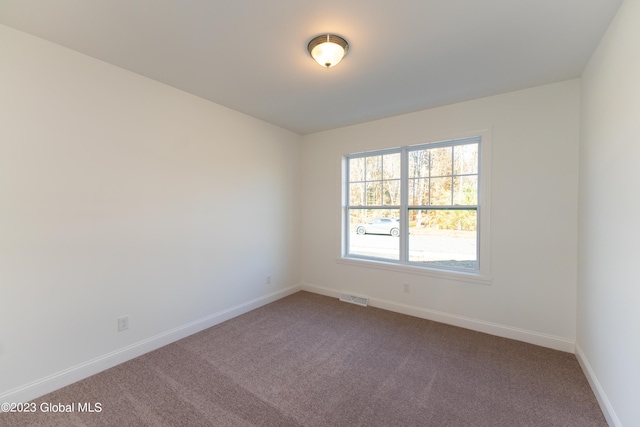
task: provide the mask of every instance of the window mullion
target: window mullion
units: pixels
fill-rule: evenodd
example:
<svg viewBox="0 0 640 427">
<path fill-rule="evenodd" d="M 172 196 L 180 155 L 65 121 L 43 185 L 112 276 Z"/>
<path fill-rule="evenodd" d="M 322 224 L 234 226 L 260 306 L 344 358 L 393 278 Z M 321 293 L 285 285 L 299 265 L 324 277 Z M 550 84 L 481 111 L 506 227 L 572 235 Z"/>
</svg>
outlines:
<svg viewBox="0 0 640 427">
<path fill-rule="evenodd" d="M 409 258 L 408 255 L 409 250 L 408 247 L 409 224 L 408 205 L 408 177 L 409 173 L 408 168 L 408 151 L 406 148 L 401 150 L 401 180 L 400 184 L 401 188 L 400 213 L 400 227 L 401 229 L 399 245 L 400 254 L 399 254 L 401 262 L 407 262 Z"/>
<path fill-rule="evenodd" d="M 455 147 L 452 146 L 451 149 L 451 191 L 450 198 L 452 206 L 454 203 L 454 198 L 455 182 L 456 184 L 455 177 L 455 168 L 454 159 Z"/>
</svg>

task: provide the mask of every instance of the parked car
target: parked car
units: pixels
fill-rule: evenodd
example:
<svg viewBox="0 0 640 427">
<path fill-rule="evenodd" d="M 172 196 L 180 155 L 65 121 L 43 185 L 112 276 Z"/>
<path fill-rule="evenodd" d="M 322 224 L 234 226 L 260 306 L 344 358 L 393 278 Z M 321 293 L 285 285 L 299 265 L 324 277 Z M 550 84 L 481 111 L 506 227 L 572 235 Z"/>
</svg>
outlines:
<svg viewBox="0 0 640 427">
<path fill-rule="evenodd" d="M 369 234 L 388 234 L 395 237 L 399 236 L 399 220 L 394 218 L 379 218 L 369 222 L 356 225 L 356 233 L 360 235 Z"/>
</svg>

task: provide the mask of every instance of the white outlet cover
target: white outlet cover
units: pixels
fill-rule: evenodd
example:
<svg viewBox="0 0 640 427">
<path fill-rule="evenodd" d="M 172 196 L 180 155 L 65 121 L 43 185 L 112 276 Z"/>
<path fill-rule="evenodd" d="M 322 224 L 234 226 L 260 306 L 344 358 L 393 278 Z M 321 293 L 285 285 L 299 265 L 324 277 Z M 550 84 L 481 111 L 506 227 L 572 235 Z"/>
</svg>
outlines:
<svg viewBox="0 0 640 427">
<path fill-rule="evenodd" d="M 124 316 L 117 319 L 118 321 L 118 331 L 123 331 L 129 329 L 129 318 L 128 316 Z"/>
</svg>

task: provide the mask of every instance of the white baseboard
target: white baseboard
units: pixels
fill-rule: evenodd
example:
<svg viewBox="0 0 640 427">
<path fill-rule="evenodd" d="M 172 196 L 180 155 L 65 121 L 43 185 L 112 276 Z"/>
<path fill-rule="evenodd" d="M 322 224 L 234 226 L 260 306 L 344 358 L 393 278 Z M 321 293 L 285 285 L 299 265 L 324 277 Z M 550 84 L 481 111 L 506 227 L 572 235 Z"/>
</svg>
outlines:
<svg viewBox="0 0 640 427">
<path fill-rule="evenodd" d="M 576 357 L 594 393 L 602 411 L 610 427 L 623 427 L 613 408 L 603 389 L 589 363 L 584 353 L 578 343 L 576 343 L 575 350 Z"/>
<path fill-rule="evenodd" d="M 245 313 L 292 294 L 301 290 L 301 285 L 296 285 L 255 299 L 231 308 L 208 316 L 141 341 L 40 379 L 25 385 L 8 391 L 0 395 L 0 402 L 26 402 L 93 375 L 171 343 Z"/>
<path fill-rule="evenodd" d="M 376 307 L 395 312 L 464 328 L 497 336 L 516 340 L 570 353 L 575 353 L 575 342 L 564 338 L 480 320 L 427 309 L 386 300 L 368 297 L 370 306 Z M 302 290 L 327 296 L 338 298 L 341 292 L 331 289 L 309 284 L 302 284 Z M 345 290 L 344 293 L 352 293 Z"/>
</svg>

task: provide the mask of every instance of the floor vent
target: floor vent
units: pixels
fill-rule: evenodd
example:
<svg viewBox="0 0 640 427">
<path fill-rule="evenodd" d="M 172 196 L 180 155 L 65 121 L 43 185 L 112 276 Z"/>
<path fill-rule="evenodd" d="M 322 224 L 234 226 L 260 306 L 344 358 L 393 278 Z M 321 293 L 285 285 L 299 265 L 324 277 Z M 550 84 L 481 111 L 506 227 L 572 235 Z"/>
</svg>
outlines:
<svg viewBox="0 0 640 427">
<path fill-rule="evenodd" d="M 351 295 L 345 294 L 341 294 L 340 297 L 340 301 L 351 303 L 363 306 L 368 306 L 368 298 L 359 297 Z"/>
</svg>

